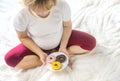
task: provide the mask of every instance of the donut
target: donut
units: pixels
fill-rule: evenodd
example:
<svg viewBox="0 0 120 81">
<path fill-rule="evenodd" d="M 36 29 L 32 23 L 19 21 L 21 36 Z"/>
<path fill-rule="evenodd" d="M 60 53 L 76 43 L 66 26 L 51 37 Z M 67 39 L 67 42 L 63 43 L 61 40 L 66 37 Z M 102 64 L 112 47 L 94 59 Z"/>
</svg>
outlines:
<svg viewBox="0 0 120 81">
<path fill-rule="evenodd" d="M 52 55 L 49 55 L 46 59 L 48 63 L 50 63 L 56 60 L 56 57 Z"/>
<path fill-rule="evenodd" d="M 53 70 L 57 70 L 61 69 L 62 65 L 60 62 L 56 61 L 52 62 L 51 65 Z"/>
<path fill-rule="evenodd" d="M 65 62 L 66 58 L 66 56 L 64 55 L 59 55 L 56 57 L 56 61 L 59 61 L 61 63 Z"/>
</svg>

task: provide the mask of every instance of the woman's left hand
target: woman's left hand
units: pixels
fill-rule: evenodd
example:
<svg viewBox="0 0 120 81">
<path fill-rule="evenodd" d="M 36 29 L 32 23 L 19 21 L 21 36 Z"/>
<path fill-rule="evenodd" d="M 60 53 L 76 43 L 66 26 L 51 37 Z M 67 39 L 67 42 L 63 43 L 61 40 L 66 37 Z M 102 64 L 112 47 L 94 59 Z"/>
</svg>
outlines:
<svg viewBox="0 0 120 81">
<path fill-rule="evenodd" d="M 69 54 L 66 48 L 59 48 L 59 52 L 62 52 L 69 56 Z"/>
<path fill-rule="evenodd" d="M 66 48 L 59 48 L 59 52 L 63 52 L 64 53 L 70 58 L 69 54 Z M 72 64 L 69 58 L 69 62 L 68 65 L 72 70 Z"/>
</svg>

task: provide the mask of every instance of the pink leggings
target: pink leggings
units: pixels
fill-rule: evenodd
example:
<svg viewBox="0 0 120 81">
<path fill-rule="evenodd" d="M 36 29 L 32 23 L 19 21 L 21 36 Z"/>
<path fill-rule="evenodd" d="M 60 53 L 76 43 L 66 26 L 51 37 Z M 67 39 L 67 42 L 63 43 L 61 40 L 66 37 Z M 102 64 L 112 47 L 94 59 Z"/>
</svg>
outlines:
<svg viewBox="0 0 120 81">
<path fill-rule="evenodd" d="M 72 30 L 72 33 L 68 42 L 68 47 L 74 45 L 78 45 L 82 48 L 86 50 L 87 50 L 91 51 L 94 47 L 95 49 L 96 43 L 96 39 L 94 37 L 87 33 L 80 31 L 76 30 Z M 33 52 L 26 48 L 23 44 L 20 44 L 18 45 L 9 51 L 5 56 L 5 61 L 9 66 L 14 67 L 25 57 L 23 56 L 34 54 Z"/>
</svg>

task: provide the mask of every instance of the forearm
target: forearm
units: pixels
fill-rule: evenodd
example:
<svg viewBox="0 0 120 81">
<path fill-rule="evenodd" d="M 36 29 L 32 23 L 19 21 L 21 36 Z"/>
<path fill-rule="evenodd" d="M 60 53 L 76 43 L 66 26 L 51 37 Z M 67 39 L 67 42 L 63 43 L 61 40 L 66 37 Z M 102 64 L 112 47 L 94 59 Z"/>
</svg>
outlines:
<svg viewBox="0 0 120 81">
<path fill-rule="evenodd" d="M 67 44 L 71 34 L 72 28 L 71 24 L 70 26 L 64 26 L 63 29 L 63 33 L 61 41 L 60 47 L 65 48 L 67 47 Z"/>
<path fill-rule="evenodd" d="M 31 38 L 27 37 L 25 38 L 21 38 L 20 40 L 26 47 L 39 56 L 41 56 L 39 55 L 43 53 L 43 52 L 39 47 L 36 43 L 35 45 L 35 43 Z"/>
</svg>

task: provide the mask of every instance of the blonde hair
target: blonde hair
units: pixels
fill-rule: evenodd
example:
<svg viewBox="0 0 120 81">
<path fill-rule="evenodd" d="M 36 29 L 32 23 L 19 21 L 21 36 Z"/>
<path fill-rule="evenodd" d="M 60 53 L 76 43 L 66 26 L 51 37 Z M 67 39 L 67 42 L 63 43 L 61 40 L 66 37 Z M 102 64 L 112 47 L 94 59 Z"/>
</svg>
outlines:
<svg viewBox="0 0 120 81">
<path fill-rule="evenodd" d="M 51 6 L 55 6 L 57 4 L 57 0 L 22 0 L 22 2 L 24 5 L 25 6 L 33 10 L 39 10 L 37 9 L 42 8 L 44 10 L 49 10 L 53 7 Z"/>
</svg>

